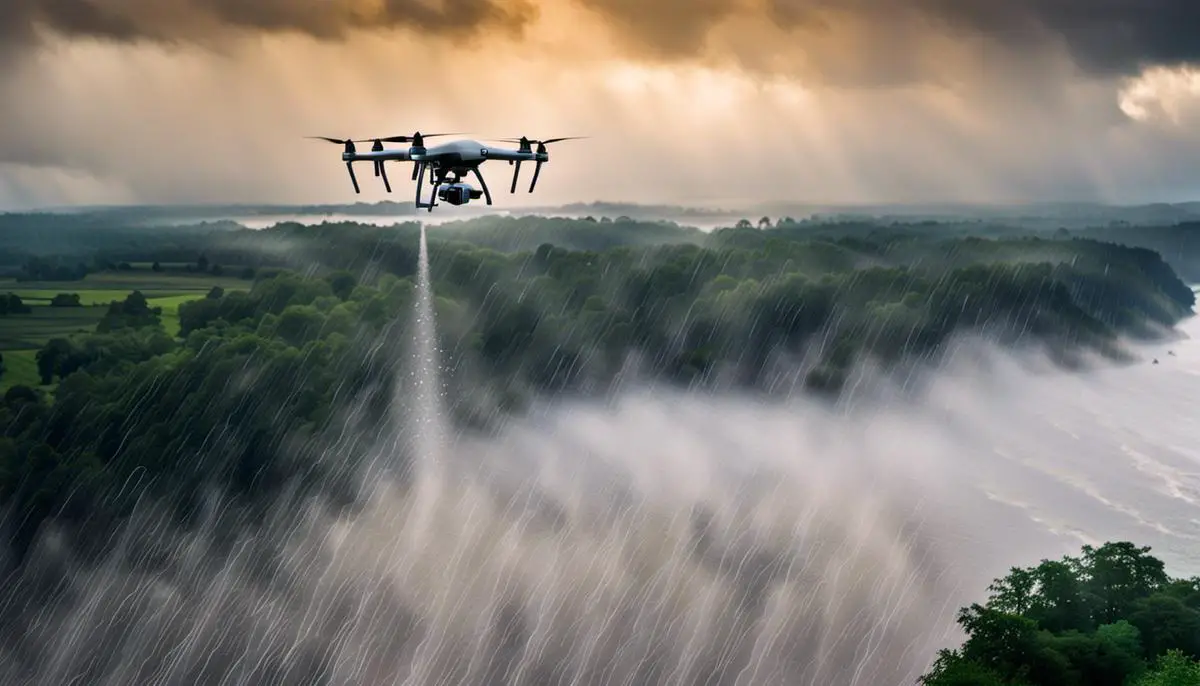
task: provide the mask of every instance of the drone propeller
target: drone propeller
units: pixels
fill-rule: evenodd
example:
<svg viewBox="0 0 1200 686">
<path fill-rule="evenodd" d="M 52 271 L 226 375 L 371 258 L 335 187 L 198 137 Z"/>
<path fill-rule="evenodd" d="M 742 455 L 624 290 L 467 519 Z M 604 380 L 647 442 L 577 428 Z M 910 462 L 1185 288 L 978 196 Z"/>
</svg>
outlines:
<svg viewBox="0 0 1200 686">
<path fill-rule="evenodd" d="M 460 133 L 438 133 L 424 134 L 416 132 L 412 135 L 402 135 L 376 138 L 362 139 L 358 139 L 357 142 L 369 142 L 373 141 L 378 142 L 406 143 L 413 142 L 418 143 L 425 138 L 437 137 L 453 135 L 463 135 Z"/>
<path fill-rule="evenodd" d="M 322 136 L 309 136 L 305 138 L 316 140 L 323 140 L 328 142 L 345 146 L 345 151 L 349 153 L 354 153 L 356 148 L 355 149 L 354 141 L 350 139 L 340 139 Z"/>
<path fill-rule="evenodd" d="M 519 138 L 503 138 L 494 140 L 519 144 L 519 150 L 527 152 L 533 152 L 533 145 L 537 146 L 536 152 L 540 155 L 548 154 L 546 145 L 563 141 L 587 138 L 582 136 L 578 137 L 561 137 L 542 140 L 533 139 L 523 136 Z M 544 160 L 537 160 L 534 175 L 529 188 L 530 193 L 534 192 Z M 521 161 L 516 161 L 510 192 L 515 193 L 520 170 Z"/>
<path fill-rule="evenodd" d="M 582 139 L 588 138 L 585 136 L 561 137 L 542 140 L 532 139 L 523 136 L 520 138 L 506 138 L 494 139 L 503 142 L 518 143 L 522 149 L 531 149 L 533 145 L 538 145 L 538 153 L 546 153 L 546 145 L 563 141 Z"/>
</svg>

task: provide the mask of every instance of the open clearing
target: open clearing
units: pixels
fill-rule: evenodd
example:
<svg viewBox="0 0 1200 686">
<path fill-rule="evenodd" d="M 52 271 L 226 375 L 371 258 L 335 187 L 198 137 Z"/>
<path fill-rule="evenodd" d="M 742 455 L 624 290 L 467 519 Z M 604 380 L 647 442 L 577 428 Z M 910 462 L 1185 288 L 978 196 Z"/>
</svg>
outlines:
<svg viewBox="0 0 1200 686">
<path fill-rule="evenodd" d="M 50 339 L 92 332 L 112 301 L 122 300 L 134 290 L 142 291 L 151 307 L 162 307 L 161 321 L 168 334 L 177 335 L 179 331 L 179 308 L 183 303 L 204 297 L 216 285 L 228 291 L 249 290 L 251 281 L 224 276 L 173 272 L 147 272 L 90 273 L 84 280 L 64 282 L 20 282 L 10 279 L 0 279 L 0 293 L 15 293 L 33 310 L 30 314 L 0 316 L 0 347 L 6 371 L 0 377 L 0 391 L 17 384 L 38 385 L 35 352 Z M 81 307 L 50 307 L 49 302 L 60 293 L 76 294 L 80 296 Z"/>
</svg>

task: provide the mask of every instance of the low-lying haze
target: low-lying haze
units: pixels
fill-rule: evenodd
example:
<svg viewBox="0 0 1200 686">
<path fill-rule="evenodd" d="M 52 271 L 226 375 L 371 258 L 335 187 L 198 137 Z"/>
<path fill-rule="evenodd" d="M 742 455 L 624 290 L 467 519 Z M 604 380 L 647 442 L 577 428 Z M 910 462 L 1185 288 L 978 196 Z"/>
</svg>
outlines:
<svg viewBox="0 0 1200 686">
<path fill-rule="evenodd" d="M 953 612 L 1011 566 L 1075 551 L 1081 542 L 1127 539 L 1150 544 L 1176 576 L 1200 572 L 1194 408 L 1200 403 L 1200 343 L 1190 339 L 1143 347 L 1138 364 L 1071 373 L 967 341 L 918 398 L 888 403 L 859 389 L 837 408 L 802 399 L 769 405 L 736 396 L 696 397 L 640 389 L 608 404 L 555 404 L 512 423 L 494 437 L 463 436 L 442 446 L 402 484 L 387 476 L 402 468 L 394 446 L 414 436 L 400 415 L 362 478 L 369 500 L 360 513 L 334 519 L 317 505 L 279 508 L 270 526 L 216 555 L 228 513 L 215 502 L 198 534 L 184 536 L 165 530 L 151 512 L 128 528 L 109 564 L 97 570 L 74 569 L 50 541 L 23 583 L 7 586 L 4 609 L 9 619 L 56 568 L 74 577 L 72 589 L 47 611 L 31 612 L 26 635 L 8 635 L 0 670 L 6 681 L 18 681 L 18 663 L 35 664 L 36 684 L 61 684 L 78 671 L 107 677 L 92 682 L 301 683 L 319 673 L 335 683 L 429 683 L 434 675 L 472 683 L 599 683 L 639 677 L 658 683 L 790 683 L 905 684 L 928 666 L 935 648 L 954 641 Z M 153 552 L 167 572 L 155 575 L 130 572 L 125 564 Z M 1195 318 L 1181 327 L 1190 337 L 1200 335 Z"/>
</svg>

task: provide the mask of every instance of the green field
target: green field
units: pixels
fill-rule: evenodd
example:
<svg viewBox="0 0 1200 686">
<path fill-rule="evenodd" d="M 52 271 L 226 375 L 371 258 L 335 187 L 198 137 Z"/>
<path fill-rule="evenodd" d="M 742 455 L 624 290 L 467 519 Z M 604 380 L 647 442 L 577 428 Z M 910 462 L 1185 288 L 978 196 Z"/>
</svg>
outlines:
<svg viewBox="0 0 1200 686">
<path fill-rule="evenodd" d="M 97 323 L 107 310 L 103 307 L 55 308 L 30 303 L 32 311 L 30 314 L 17 314 L 0 317 L 0 351 L 37 348 L 53 337 L 64 337 L 76 333 L 93 331 Z"/>
<path fill-rule="evenodd" d="M 193 274 L 173 272 L 163 273 L 130 271 L 126 272 L 104 272 L 89 274 L 84 280 L 65 282 L 47 282 L 39 281 L 19 282 L 14 279 L 0 279 L 0 291 L 50 291 L 51 295 L 62 292 L 100 291 L 111 290 L 129 292 L 133 290 L 150 291 L 206 291 L 216 284 L 227 290 L 248 289 L 252 282 L 230 276 L 215 276 L 207 274 Z"/>
<path fill-rule="evenodd" d="M 25 350 L 6 350 L 2 351 L 5 370 L 0 379 L 0 388 L 6 389 L 11 386 L 17 385 L 38 386 L 40 380 L 37 373 L 36 356 L 36 350 L 29 349 Z"/>
<path fill-rule="evenodd" d="M 138 290 L 145 295 L 151 307 L 162 307 L 162 324 L 168 333 L 176 336 L 179 331 L 179 307 L 185 302 L 204 297 L 213 286 L 220 286 L 227 291 L 248 290 L 251 283 L 242 279 L 199 274 L 118 272 L 91 274 L 84 280 L 68 282 L 20 282 L 10 279 L 0 280 L 0 293 L 14 293 L 33 309 L 31 314 L 0 316 L 0 351 L 4 356 L 6 371 L 0 378 L 0 390 L 19 384 L 36 385 L 38 380 L 35 359 L 36 351 L 49 339 L 94 331 L 97 322 L 103 317 L 110 302 L 124 299 L 131 291 Z M 79 294 L 83 307 L 49 307 L 50 300 L 59 293 Z"/>
<path fill-rule="evenodd" d="M 101 305 L 107 305 L 114 300 L 121 300 L 134 289 L 37 289 L 13 288 L 0 291 L 14 293 L 31 306 L 46 305 L 59 293 L 79 294 L 81 303 L 86 306 Z M 170 290 L 152 289 L 135 289 L 141 291 L 148 299 L 195 294 L 202 295 L 207 291 L 174 289 Z"/>
<path fill-rule="evenodd" d="M 185 293 L 187 294 L 169 295 L 161 297 L 147 297 L 151 307 L 162 307 L 161 319 L 164 329 L 173 336 L 177 336 L 180 329 L 179 308 L 183 303 L 203 297 L 204 293 Z"/>
</svg>

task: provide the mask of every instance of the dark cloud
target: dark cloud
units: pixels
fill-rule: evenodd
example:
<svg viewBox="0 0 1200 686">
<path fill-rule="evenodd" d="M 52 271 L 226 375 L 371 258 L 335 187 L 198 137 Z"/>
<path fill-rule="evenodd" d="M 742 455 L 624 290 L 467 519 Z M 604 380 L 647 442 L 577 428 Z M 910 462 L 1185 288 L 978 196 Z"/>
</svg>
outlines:
<svg viewBox="0 0 1200 686">
<path fill-rule="evenodd" d="M 851 59 L 879 72 L 902 71 L 901 79 L 917 76 L 896 67 L 929 32 L 1002 44 L 1018 55 L 1040 54 L 1043 48 L 1064 47 L 1082 69 L 1103 76 L 1132 74 L 1149 65 L 1170 65 L 1200 60 L 1200 0 L 381 0 L 375 3 L 364 0 L 0 0 L 0 45 L 24 45 L 36 38 L 38 26 L 68 36 L 100 37 L 114 40 L 203 41 L 229 28 L 274 32 L 293 31 L 324 39 L 340 39 L 353 29 L 408 27 L 440 35 L 466 37 L 482 29 L 518 30 L 535 18 L 538 6 L 568 2 L 597 11 L 640 55 L 683 60 L 700 56 L 713 29 L 732 17 L 758 16 L 782 28 L 798 30 L 793 47 L 798 54 L 820 51 L 815 42 L 835 40 L 840 30 L 866 31 L 871 37 Z M 838 66 L 818 58 L 812 63 L 837 77 Z"/>
<path fill-rule="evenodd" d="M 384 0 L 377 4 L 348 0 L 1 0 L 0 5 L 0 44 L 19 45 L 34 42 L 39 28 L 70 37 L 91 37 L 115 40 L 192 41 L 202 42 L 227 28 L 274 32 L 297 32 L 324 39 L 338 39 L 355 29 L 406 27 L 460 38 L 482 29 L 518 30 L 535 17 L 535 8 L 529 0 Z"/>
<path fill-rule="evenodd" d="M 929 31 L 965 39 L 980 38 L 1007 46 L 1017 53 L 1053 46 L 1064 46 L 1079 67 L 1102 76 L 1131 74 L 1148 65 L 1176 65 L 1200 60 L 1200 0 L 762 0 L 758 3 L 733 0 L 577 0 L 609 19 L 646 53 L 684 58 L 700 53 L 703 40 L 716 25 L 731 15 L 755 12 L 783 29 L 799 29 L 795 50 L 803 52 L 814 48 L 804 42 L 804 32 L 813 38 L 835 33 L 840 26 L 870 31 L 874 42 L 864 46 L 877 69 L 886 70 Z"/>
<path fill-rule="evenodd" d="M 1200 60 L 1200 2 L 1190 0 L 910 0 L 917 10 L 958 30 L 990 36 L 1002 42 L 1025 46 L 1041 39 L 1060 41 L 1069 51 L 1078 65 L 1091 72 L 1106 75 L 1132 74 L 1149 65 L 1175 65 Z M 795 3 L 801 0 L 773 0 L 777 3 Z"/>
<path fill-rule="evenodd" d="M 640 48 L 654 55 L 674 57 L 698 53 L 703 49 L 703 43 L 709 29 L 736 12 L 737 0 L 577 0 L 583 5 L 598 12 L 606 19 L 613 23 L 620 33 Z"/>
</svg>

